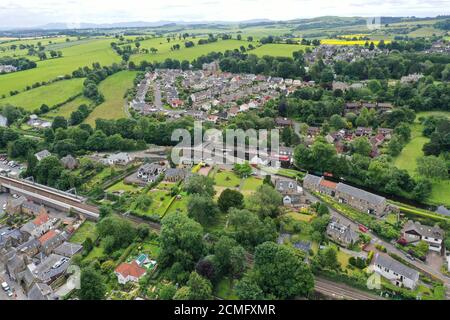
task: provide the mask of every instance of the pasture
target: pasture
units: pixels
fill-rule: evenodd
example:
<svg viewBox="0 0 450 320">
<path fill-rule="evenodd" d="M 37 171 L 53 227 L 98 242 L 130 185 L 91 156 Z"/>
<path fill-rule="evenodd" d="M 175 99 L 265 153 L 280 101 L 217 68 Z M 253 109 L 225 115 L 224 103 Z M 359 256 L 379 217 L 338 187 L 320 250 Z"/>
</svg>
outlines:
<svg viewBox="0 0 450 320">
<path fill-rule="evenodd" d="M 99 118 L 106 119 L 117 119 L 126 117 L 124 109 L 125 104 L 124 97 L 126 90 L 132 87 L 136 72 L 130 71 L 121 71 L 107 78 L 99 84 L 99 91 L 104 95 L 105 101 L 94 109 L 85 122 L 91 125 L 95 125 L 95 119 Z"/>
<path fill-rule="evenodd" d="M 293 52 L 299 51 L 301 50 L 306 51 L 304 50 L 310 46 L 308 46 L 291 44 L 265 44 L 253 50 L 249 51 L 248 52 L 248 53 L 257 55 L 257 56 L 261 57 L 266 55 L 271 56 L 288 57 L 292 57 Z"/>
<path fill-rule="evenodd" d="M 82 91 L 84 79 L 78 78 L 76 79 L 64 80 L 55 82 L 48 85 L 29 90 L 4 99 L 0 99 L 0 105 L 10 104 L 16 106 L 21 107 L 28 111 L 32 112 L 43 104 L 46 104 L 50 107 L 65 101 L 69 98 L 81 93 Z"/>
<path fill-rule="evenodd" d="M 92 101 L 88 98 L 82 95 L 80 95 L 80 96 L 56 109 L 52 110 L 46 114 L 46 118 L 47 117 L 53 118 L 57 116 L 62 116 L 66 118 L 67 119 L 70 117 L 71 113 L 77 110 L 80 105 L 84 104 L 88 106 L 92 104 Z"/>
</svg>

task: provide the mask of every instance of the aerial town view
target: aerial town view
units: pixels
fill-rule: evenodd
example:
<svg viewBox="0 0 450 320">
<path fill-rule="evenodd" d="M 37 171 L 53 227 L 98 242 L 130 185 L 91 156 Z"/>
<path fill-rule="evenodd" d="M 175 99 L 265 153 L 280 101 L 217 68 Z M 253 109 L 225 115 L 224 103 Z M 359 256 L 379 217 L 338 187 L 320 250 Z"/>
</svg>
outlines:
<svg viewBox="0 0 450 320">
<path fill-rule="evenodd" d="M 0 300 L 55 300 L 74 301 L 97 300 L 142 300 L 146 303 L 173 300 L 176 315 L 214 316 L 220 309 L 190 307 L 180 301 L 193 300 L 225 303 L 246 300 L 244 308 L 225 308 L 224 314 L 277 315 L 276 305 L 258 304 L 289 300 L 298 307 L 313 300 L 379 300 L 381 305 L 390 300 L 450 300 L 450 1 L 304 1 L 300 0 L 196 1 L 129 1 L 125 9 L 121 1 L 103 1 L 0 0 Z"/>
</svg>

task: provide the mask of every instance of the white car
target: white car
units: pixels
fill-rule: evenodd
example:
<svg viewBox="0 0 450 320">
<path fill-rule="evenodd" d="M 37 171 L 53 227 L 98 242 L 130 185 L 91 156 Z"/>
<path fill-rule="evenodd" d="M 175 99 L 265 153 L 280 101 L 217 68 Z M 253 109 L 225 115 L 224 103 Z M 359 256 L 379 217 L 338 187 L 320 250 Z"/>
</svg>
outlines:
<svg viewBox="0 0 450 320">
<path fill-rule="evenodd" d="M 10 288 L 7 282 L 2 282 L 1 285 L 4 291 L 9 291 L 10 289 Z"/>
<path fill-rule="evenodd" d="M 7 296 L 10 297 L 14 296 L 13 295 L 12 291 L 10 290 L 7 291 Z"/>
<path fill-rule="evenodd" d="M 3 209 L 4 210 L 5 210 L 7 206 L 6 202 L 5 205 L 4 203 L 2 207 Z"/>
<path fill-rule="evenodd" d="M 18 199 L 20 196 L 18 194 L 14 194 L 11 196 L 15 199 Z"/>
</svg>

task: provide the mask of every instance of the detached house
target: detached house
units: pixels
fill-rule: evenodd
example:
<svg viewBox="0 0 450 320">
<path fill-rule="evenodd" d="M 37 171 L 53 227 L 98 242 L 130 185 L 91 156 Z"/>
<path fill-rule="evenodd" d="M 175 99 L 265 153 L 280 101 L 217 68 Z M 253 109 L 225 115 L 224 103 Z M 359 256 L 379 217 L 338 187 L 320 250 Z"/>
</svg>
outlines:
<svg viewBox="0 0 450 320">
<path fill-rule="evenodd" d="M 444 237 L 444 231 L 440 228 L 436 226 L 433 227 L 420 224 L 420 223 L 409 220 L 404 226 L 402 230 L 402 239 L 408 244 L 414 244 L 420 241 L 426 241 L 429 245 L 429 250 L 441 253 L 443 248 L 442 244 Z"/>
<path fill-rule="evenodd" d="M 146 271 L 147 270 L 143 268 L 138 265 L 138 263 L 134 260 L 130 263 L 121 263 L 114 271 L 118 279 L 118 282 L 122 284 L 126 284 L 130 281 L 137 282 L 141 277 L 145 275 Z"/>
<path fill-rule="evenodd" d="M 282 179 L 277 179 L 275 183 L 275 188 L 283 197 L 283 204 L 287 206 L 295 206 L 299 205 L 302 201 L 303 191 L 302 187 L 298 185 L 296 181 L 292 180 Z"/>
<path fill-rule="evenodd" d="M 334 241 L 346 247 L 355 244 L 359 239 L 359 235 L 354 231 L 350 227 L 350 225 L 347 226 L 340 223 L 339 220 L 333 217 L 327 227 L 326 232 L 327 236 Z"/>
<path fill-rule="evenodd" d="M 373 266 L 373 270 L 380 275 L 388 280 L 395 285 L 400 287 L 404 287 L 410 289 L 414 289 L 418 283 L 419 277 L 419 273 L 415 270 L 408 267 L 388 256 L 377 253 L 374 260 Z"/>
</svg>

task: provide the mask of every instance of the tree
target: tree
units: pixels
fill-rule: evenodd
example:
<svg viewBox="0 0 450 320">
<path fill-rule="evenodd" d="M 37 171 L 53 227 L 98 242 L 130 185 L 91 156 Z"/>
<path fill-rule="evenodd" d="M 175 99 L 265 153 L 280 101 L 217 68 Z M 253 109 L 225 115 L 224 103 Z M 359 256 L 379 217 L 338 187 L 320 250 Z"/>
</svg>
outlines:
<svg viewBox="0 0 450 320">
<path fill-rule="evenodd" d="M 106 291 L 105 281 L 99 272 L 98 272 L 91 267 L 87 267 L 82 270 L 80 280 L 80 285 L 79 296 L 81 300 L 100 300 L 104 299 Z"/>
<path fill-rule="evenodd" d="M 317 208 L 317 211 L 320 216 L 326 215 L 329 214 L 329 209 L 327 205 L 321 202 L 320 202 Z"/>
<path fill-rule="evenodd" d="M 317 261 L 320 267 L 324 269 L 337 270 L 341 267 L 340 263 L 337 259 L 337 252 L 335 248 L 330 246 L 323 250 L 319 250 L 317 257 Z"/>
<path fill-rule="evenodd" d="M 264 294 L 261 289 L 256 282 L 250 277 L 246 276 L 238 282 L 237 283 L 235 287 L 235 292 L 239 299 L 244 300 L 261 300 L 264 298 Z"/>
<path fill-rule="evenodd" d="M 203 229 L 201 225 L 184 214 L 175 212 L 165 216 L 161 222 L 161 230 L 160 237 L 161 249 L 159 257 L 159 262 L 162 267 L 168 267 L 173 265 L 178 262 L 182 271 L 191 270 L 202 255 L 204 250 L 203 237 Z"/>
<path fill-rule="evenodd" d="M 100 219 L 101 219 L 108 216 L 112 213 L 112 210 L 110 206 L 105 205 L 101 205 L 99 208 L 99 213 Z"/>
<path fill-rule="evenodd" d="M 188 215 L 195 220 L 203 225 L 209 224 L 214 221 L 214 218 L 218 215 L 219 211 L 218 206 L 210 196 L 198 195 L 200 194 L 194 194 L 189 198 L 188 205 Z"/>
<path fill-rule="evenodd" d="M 62 116 L 56 116 L 53 120 L 52 125 L 52 129 L 55 130 L 59 128 L 67 129 L 67 120 Z"/>
<path fill-rule="evenodd" d="M 244 206 L 244 196 L 239 191 L 226 188 L 219 197 L 218 201 L 218 205 L 222 212 L 228 212 L 229 209 L 232 208 L 242 209 Z"/>
<path fill-rule="evenodd" d="M 126 247 L 131 244 L 134 239 L 136 235 L 136 231 L 133 227 L 129 221 L 118 218 L 114 216 L 108 216 L 100 221 L 97 225 L 97 231 L 100 237 L 103 238 L 106 244 L 104 245 L 106 253 L 111 253 L 116 250 L 122 248 Z"/>
<path fill-rule="evenodd" d="M 141 210 L 146 211 L 151 205 L 153 201 L 153 200 L 150 196 L 145 193 L 141 194 L 136 198 L 135 204 L 135 207 Z"/>
<path fill-rule="evenodd" d="M 330 117 L 330 121 L 329 122 L 330 126 L 337 130 L 345 128 L 347 124 L 346 123 L 345 119 L 340 116 L 341 115 L 335 114 Z"/>
<path fill-rule="evenodd" d="M 189 178 L 185 186 L 185 191 L 189 194 L 196 194 L 203 195 L 211 197 L 214 196 L 215 192 L 214 187 L 214 181 L 212 178 L 195 174 Z"/>
<path fill-rule="evenodd" d="M 285 245 L 281 245 L 271 242 L 266 242 L 256 247 L 254 259 L 254 269 L 256 276 L 256 282 L 265 294 L 270 294 L 279 299 L 287 299 L 302 296 L 308 296 L 312 291 L 314 287 L 314 280 L 313 275 L 308 265 L 303 261 L 303 257 L 294 249 Z"/>
<path fill-rule="evenodd" d="M 190 275 L 189 279 L 187 284 L 190 290 L 189 299 L 190 300 L 204 300 L 211 299 L 212 295 L 212 286 L 209 280 L 206 279 L 202 277 L 197 273 L 193 271 Z"/>
<path fill-rule="evenodd" d="M 352 141 L 352 148 L 354 153 L 359 154 L 365 156 L 369 156 L 372 149 L 372 147 L 370 143 L 366 137 L 358 137 Z"/>
<path fill-rule="evenodd" d="M 233 170 L 236 174 L 237 175 L 242 178 L 246 178 L 251 175 L 253 171 L 251 166 L 247 163 L 249 162 L 242 163 L 244 164 L 235 163 L 233 167 Z"/>
<path fill-rule="evenodd" d="M 162 300 L 172 300 L 177 290 L 175 285 L 171 283 L 167 283 L 169 284 L 163 284 L 159 289 L 159 299 Z"/>
<path fill-rule="evenodd" d="M 236 240 L 226 236 L 221 236 L 214 246 L 214 253 L 220 273 L 223 275 L 239 276 L 244 271 L 245 267 L 245 252 L 244 248 L 237 243 Z"/>
<path fill-rule="evenodd" d="M 423 177 L 435 180 L 442 180 L 448 178 L 448 170 L 447 165 L 445 160 L 439 157 L 433 156 L 425 156 L 417 159 L 417 172 Z"/>
<path fill-rule="evenodd" d="M 273 218 L 278 216 L 281 204 L 282 204 L 282 195 L 272 187 L 266 184 L 262 184 L 253 195 L 249 197 L 249 208 L 263 218 L 267 217 L 271 217 Z"/>
</svg>

